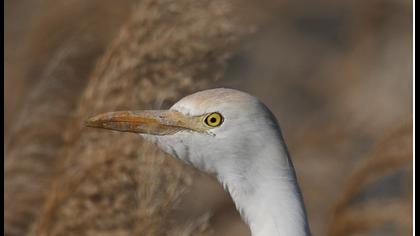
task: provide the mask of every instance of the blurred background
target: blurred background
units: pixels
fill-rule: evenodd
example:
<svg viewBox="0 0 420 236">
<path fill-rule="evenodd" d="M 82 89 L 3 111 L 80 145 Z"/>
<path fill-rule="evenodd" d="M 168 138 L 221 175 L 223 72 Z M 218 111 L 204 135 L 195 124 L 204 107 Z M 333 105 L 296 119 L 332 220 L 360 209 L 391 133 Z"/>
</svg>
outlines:
<svg viewBox="0 0 420 236">
<path fill-rule="evenodd" d="M 5 210 L 4 235 L 250 235 L 248 228 L 241 220 L 228 196 L 212 177 L 200 173 L 167 156 L 133 135 L 85 129 L 82 120 L 98 112 L 129 109 L 167 108 L 181 97 L 199 90 L 217 87 L 228 87 L 243 90 L 260 98 L 274 113 L 278 119 L 295 165 L 308 213 L 313 235 L 412 235 L 412 229 L 412 36 L 412 0 L 337 1 L 327 0 L 312 1 L 270 0 L 257 1 L 221 0 L 89 0 L 5 0 L 4 82 Z"/>
</svg>

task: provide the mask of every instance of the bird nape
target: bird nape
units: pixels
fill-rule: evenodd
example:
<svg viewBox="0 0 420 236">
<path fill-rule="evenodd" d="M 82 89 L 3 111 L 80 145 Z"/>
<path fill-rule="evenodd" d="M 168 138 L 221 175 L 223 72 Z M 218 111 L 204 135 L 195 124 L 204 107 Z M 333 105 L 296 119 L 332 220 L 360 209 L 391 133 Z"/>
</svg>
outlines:
<svg viewBox="0 0 420 236">
<path fill-rule="evenodd" d="M 267 236 L 284 235 L 291 236 L 310 235 L 306 212 L 292 163 L 275 117 L 266 106 L 256 98 L 246 93 L 231 89 L 220 88 L 198 92 L 183 98 L 167 110 L 121 111 L 105 113 L 92 117 L 86 121 L 86 126 L 128 132 L 137 133 L 145 139 L 155 143 L 160 149 L 177 158 L 192 165 L 200 170 L 214 175 L 230 194 L 243 219 L 247 222 L 253 236 Z"/>
</svg>

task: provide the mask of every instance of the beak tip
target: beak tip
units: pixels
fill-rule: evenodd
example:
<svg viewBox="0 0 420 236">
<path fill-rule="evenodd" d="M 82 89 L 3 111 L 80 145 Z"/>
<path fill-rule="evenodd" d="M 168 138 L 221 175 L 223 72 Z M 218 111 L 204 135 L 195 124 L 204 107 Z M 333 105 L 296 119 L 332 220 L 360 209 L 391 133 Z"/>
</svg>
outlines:
<svg viewBox="0 0 420 236">
<path fill-rule="evenodd" d="M 95 117 L 90 117 L 92 118 L 89 118 L 84 121 L 84 125 L 87 127 L 98 127 L 98 123 L 96 118 L 95 120 Z"/>
</svg>

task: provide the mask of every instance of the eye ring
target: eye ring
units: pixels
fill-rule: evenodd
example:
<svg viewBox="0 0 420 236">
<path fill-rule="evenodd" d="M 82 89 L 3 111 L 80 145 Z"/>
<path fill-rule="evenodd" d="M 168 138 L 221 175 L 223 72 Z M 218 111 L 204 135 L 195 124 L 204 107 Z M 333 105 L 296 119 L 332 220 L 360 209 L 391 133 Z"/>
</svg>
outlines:
<svg viewBox="0 0 420 236">
<path fill-rule="evenodd" d="M 220 126 L 223 122 L 223 117 L 220 113 L 216 112 L 214 112 L 209 114 L 205 117 L 204 121 L 206 125 L 212 127 L 216 127 Z"/>
</svg>

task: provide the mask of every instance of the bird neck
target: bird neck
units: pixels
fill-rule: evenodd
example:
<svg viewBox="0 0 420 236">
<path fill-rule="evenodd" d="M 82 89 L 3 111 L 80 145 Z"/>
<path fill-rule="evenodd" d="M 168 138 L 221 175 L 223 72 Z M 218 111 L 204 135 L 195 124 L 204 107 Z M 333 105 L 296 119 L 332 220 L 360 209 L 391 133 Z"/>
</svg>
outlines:
<svg viewBox="0 0 420 236">
<path fill-rule="evenodd" d="M 219 180 L 229 192 L 234 202 L 242 217 L 248 224 L 253 236 L 278 236 L 282 235 L 305 236 L 310 235 L 305 208 L 295 174 L 294 169 L 285 146 L 281 138 L 279 143 L 270 145 L 264 145 L 264 149 L 258 148 L 259 153 L 254 153 L 253 157 L 245 161 L 242 153 L 242 161 L 225 165 L 226 166 L 235 166 L 234 169 L 225 170 L 224 173 L 219 173 Z M 252 152 L 252 148 L 248 148 L 248 155 Z M 232 160 L 230 157 L 225 160 Z"/>
</svg>

